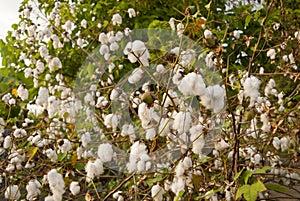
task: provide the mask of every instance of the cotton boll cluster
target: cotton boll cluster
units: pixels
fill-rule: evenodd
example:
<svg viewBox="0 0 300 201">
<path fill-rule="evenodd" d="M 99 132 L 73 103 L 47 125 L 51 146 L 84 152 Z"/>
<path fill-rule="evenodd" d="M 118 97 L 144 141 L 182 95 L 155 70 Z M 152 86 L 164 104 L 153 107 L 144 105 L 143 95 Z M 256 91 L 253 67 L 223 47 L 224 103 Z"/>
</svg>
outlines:
<svg viewBox="0 0 300 201">
<path fill-rule="evenodd" d="M 98 176 L 104 172 L 103 165 L 102 161 L 99 159 L 94 160 L 90 159 L 86 165 L 85 168 L 86 173 L 87 173 L 86 177 L 86 181 L 89 182 L 93 180 L 94 178 L 94 177 Z"/>
<path fill-rule="evenodd" d="M 79 182 L 75 181 L 72 181 L 69 188 L 70 190 L 73 195 L 77 195 L 80 191 L 80 187 Z"/>
<path fill-rule="evenodd" d="M 294 141 L 288 136 L 286 137 L 282 137 L 280 140 L 278 137 L 274 137 L 272 143 L 275 149 L 279 150 L 280 148 L 282 152 L 287 151 L 289 149 L 289 145 L 294 144 Z"/>
<path fill-rule="evenodd" d="M 48 196 L 50 197 L 55 201 L 61 201 L 62 199 L 62 197 L 65 191 L 65 185 L 63 177 L 60 173 L 58 173 L 56 169 L 51 169 L 47 174 L 47 178 L 51 192 L 52 192 L 52 196 Z"/>
<path fill-rule="evenodd" d="M 98 156 L 103 163 L 112 161 L 114 153 L 113 149 L 111 144 L 107 143 L 103 143 L 98 146 Z"/>
<path fill-rule="evenodd" d="M 17 99 L 13 98 L 13 96 L 9 93 L 6 94 L 2 96 L 2 101 L 7 104 L 11 105 L 15 105 L 16 104 L 16 100 Z"/>
<path fill-rule="evenodd" d="M 265 88 L 264 92 L 265 96 L 269 97 L 268 96 L 269 94 L 276 95 L 278 94 L 277 90 L 273 88 L 276 86 L 275 80 L 274 82 L 274 79 L 270 79 Z"/>
<path fill-rule="evenodd" d="M 7 187 L 4 194 L 6 199 L 13 200 L 18 200 L 21 196 L 20 190 L 18 186 L 16 185 L 11 185 Z"/>
<path fill-rule="evenodd" d="M 249 107 L 255 106 L 254 105 L 255 101 L 257 100 L 260 94 L 259 91 L 259 89 L 261 82 L 257 77 L 251 75 L 251 76 L 246 78 L 244 82 L 242 82 L 242 84 L 244 88 L 244 96 L 246 97 L 250 97 L 250 102 Z"/>
<path fill-rule="evenodd" d="M 26 136 L 27 134 L 26 130 L 24 129 L 22 129 L 15 127 L 15 129 L 13 133 L 14 137 L 17 138 L 21 138 Z"/>
<path fill-rule="evenodd" d="M 138 61 L 140 61 L 143 66 L 149 66 L 149 62 L 148 59 L 150 58 L 150 54 L 148 50 L 143 41 L 137 40 L 136 40 L 132 42 L 128 42 L 126 46 L 123 51 L 125 55 L 127 55 L 131 63 L 135 63 Z"/>
<path fill-rule="evenodd" d="M 41 131 L 37 131 L 35 132 L 30 136 L 28 137 L 27 141 L 28 141 L 40 148 L 44 146 L 44 144 L 43 140 L 41 136 Z"/>
<path fill-rule="evenodd" d="M 163 195 L 165 192 L 165 190 L 158 184 L 154 185 L 153 185 L 151 189 L 151 195 L 154 201 L 162 201 L 163 199 Z"/>
<path fill-rule="evenodd" d="M 26 198 L 26 199 L 31 201 L 35 199 L 41 192 L 40 188 L 42 187 L 41 183 L 38 180 L 34 179 L 35 180 L 30 180 L 26 186 L 27 193 Z"/>
<path fill-rule="evenodd" d="M 141 142 L 137 141 L 130 147 L 130 150 L 129 163 L 127 163 L 127 170 L 131 173 L 135 171 L 140 172 L 148 171 L 151 167 L 151 163 L 150 158 L 148 155 L 148 151 L 146 150 L 147 148 L 145 144 Z"/>
</svg>

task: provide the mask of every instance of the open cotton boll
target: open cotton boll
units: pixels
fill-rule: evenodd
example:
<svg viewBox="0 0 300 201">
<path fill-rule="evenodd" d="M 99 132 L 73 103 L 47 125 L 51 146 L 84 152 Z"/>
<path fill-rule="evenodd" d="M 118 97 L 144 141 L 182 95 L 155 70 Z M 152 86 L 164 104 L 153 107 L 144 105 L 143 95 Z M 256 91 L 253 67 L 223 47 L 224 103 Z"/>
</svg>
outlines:
<svg viewBox="0 0 300 201">
<path fill-rule="evenodd" d="M 215 149 L 219 151 L 220 151 L 229 147 L 229 144 L 227 142 L 226 143 L 224 139 L 221 139 L 221 140 L 215 143 Z"/>
<path fill-rule="evenodd" d="M 180 83 L 178 86 L 178 88 L 183 95 L 200 96 L 204 94 L 205 92 L 205 84 L 203 79 L 201 75 L 193 72 L 188 74 L 180 81 Z"/>
<path fill-rule="evenodd" d="M 103 55 L 110 53 L 109 52 L 109 48 L 106 44 L 102 44 L 99 50 L 100 54 Z"/>
<path fill-rule="evenodd" d="M 140 81 L 142 78 L 144 72 L 141 68 L 138 68 L 134 69 L 128 79 L 128 81 L 130 84 L 134 84 Z"/>
<path fill-rule="evenodd" d="M 103 164 L 100 159 L 97 159 L 93 161 L 91 160 L 89 160 L 85 167 L 85 170 L 87 174 L 86 179 L 87 182 L 93 181 L 94 177 L 98 176 L 104 172 L 103 165 Z"/>
<path fill-rule="evenodd" d="M 213 85 L 215 86 L 208 86 L 206 89 L 204 94 L 200 97 L 201 99 L 201 103 L 208 109 L 212 109 L 214 113 L 218 113 L 219 112 L 224 108 L 225 104 L 225 89 L 218 85 Z"/>
<path fill-rule="evenodd" d="M 112 160 L 114 152 L 111 144 L 107 143 L 102 143 L 104 144 L 100 144 L 98 148 L 98 156 L 103 163 L 106 162 L 110 162 Z"/>
<path fill-rule="evenodd" d="M 5 192 L 4 194 L 6 199 L 13 200 L 18 200 L 21 196 L 19 189 L 20 188 L 16 185 L 11 185 L 7 187 Z"/>
<path fill-rule="evenodd" d="M 160 186 L 158 185 L 160 184 L 155 184 L 157 185 L 153 185 L 151 189 L 151 195 L 154 201 L 162 201 L 163 199 L 163 195 L 165 192 L 165 190 Z"/>
<path fill-rule="evenodd" d="M 154 140 L 154 139 L 156 135 L 156 129 L 154 128 L 150 128 L 146 130 L 146 139 L 149 140 Z"/>
<path fill-rule="evenodd" d="M 148 105 L 144 102 L 140 104 L 138 108 L 138 115 L 142 123 L 142 127 L 144 128 L 148 128 L 151 123 L 151 120 L 154 120 L 158 122 L 160 118 L 158 114 L 155 112 L 153 107 L 148 108 Z"/>
<path fill-rule="evenodd" d="M 270 49 L 269 51 L 268 49 L 267 56 L 267 57 L 271 57 L 269 58 L 273 60 L 274 58 L 275 60 L 276 54 L 276 50 L 274 49 Z"/>
<path fill-rule="evenodd" d="M 255 106 L 254 105 L 255 102 L 258 98 L 260 93 L 259 94 L 259 89 L 261 82 L 257 77 L 251 75 L 251 76 L 246 78 L 244 82 L 242 84 L 244 88 L 244 96 L 246 97 L 250 97 L 250 102 L 249 107 Z"/>
<path fill-rule="evenodd" d="M 174 118 L 173 126 L 172 126 L 175 131 L 176 129 L 178 133 L 181 134 L 188 132 L 190 128 L 190 125 L 192 121 L 192 117 L 190 113 L 191 112 L 185 112 L 181 111 L 175 115 Z"/>
<path fill-rule="evenodd" d="M 27 193 L 26 198 L 26 199 L 31 201 L 32 200 L 33 200 L 42 192 L 40 191 L 41 185 L 39 181 L 35 179 L 36 180 L 33 180 L 29 181 L 29 182 L 26 186 Z"/>
<path fill-rule="evenodd" d="M 196 154 L 200 155 L 202 154 L 202 150 L 204 147 L 205 143 L 204 134 L 202 132 L 203 128 L 204 127 L 198 124 L 190 128 L 191 139 L 192 145 L 192 151 Z"/>
<path fill-rule="evenodd" d="M 27 99 L 28 99 L 28 95 L 29 95 L 28 91 L 25 87 L 25 86 L 21 84 L 21 86 L 20 84 L 17 90 L 17 93 L 18 95 L 21 99 L 23 101 Z"/>
<path fill-rule="evenodd" d="M 102 32 L 99 34 L 99 42 L 100 40 L 101 44 L 105 44 L 108 43 L 108 38 L 106 34 Z"/>
<path fill-rule="evenodd" d="M 270 131 L 271 127 L 269 120 L 269 119 L 266 113 L 262 113 L 264 114 L 261 114 L 260 119 L 261 117 L 261 122 L 263 122 L 263 124 L 261 128 L 264 133 L 265 131 L 265 133 Z"/>
<path fill-rule="evenodd" d="M 121 117 L 120 115 L 114 114 L 109 114 L 105 116 L 104 119 L 104 125 L 108 128 L 112 128 L 113 131 L 116 131 L 120 121 Z"/>
<path fill-rule="evenodd" d="M 127 55 L 131 63 L 134 63 L 138 61 L 139 60 L 142 64 L 144 66 L 149 66 L 149 62 L 148 59 L 150 58 L 150 54 L 148 50 L 143 41 L 137 40 L 136 40 L 132 42 L 128 42 L 126 46 L 123 51 L 125 55 Z"/>
<path fill-rule="evenodd" d="M 127 163 L 127 170 L 131 173 L 135 171 L 139 171 L 140 172 L 149 170 L 151 166 L 150 158 L 148 155 L 148 151 L 146 150 L 147 148 L 145 144 L 141 142 L 137 141 L 130 147 L 131 152 L 130 153 L 129 159 L 129 163 Z"/>
<path fill-rule="evenodd" d="M 61 153 L 67 153 L 70 149 L 71 151 L 72 146 L 70 141 L 67 139 L 62 139 L 64 140 L 60 140 L 59 143 L 59 149 Z"/>
<path fill-rule="evenodd" d="M 77 195 L 80 191 L 80 189 L 79 182 L 73 181 L 72 181 L 70 185 L 70 190 L 73 195 Z"/>
<path fill-rule="evenodd" d="M 134 9 L 133 8 L 129 8 L 128 10 L 129 18 L 131 18 L 136 17 L 136 13 Z"/>
<path fill-rule="evenodd" d="M 65 185 L 63 177 L 60 173 L 58 173 L 56 169 L 53 169 L 49 171 L 47 175 L 47 179 L 49 183 L 50 190 L 51 190 L 54 201 L 61 201 L 62 199 L 62 195 L 64 194 L 65 190 Z"/>
<path fill-rule="evenodd" d="M 204 32 L 204 35 L 205 39 L 211 39 L 213 36 L 212 32 L 210 30 L 206 29 Z"/>
<path fill-rule="evenodd" d="M 91 141 L 91 136 L 89 132 L 84 133 L 81 137 L 80 141 L 81 141 L 83 147 L 87 148 L 88 145 Z"/>
<path fill-rule="evenodd" d="M 122 17 L 117 13 L 118 14 L 114 14 L 112 18 L 113 25 L 121 25 L 122 23 Z"/>
</svg>

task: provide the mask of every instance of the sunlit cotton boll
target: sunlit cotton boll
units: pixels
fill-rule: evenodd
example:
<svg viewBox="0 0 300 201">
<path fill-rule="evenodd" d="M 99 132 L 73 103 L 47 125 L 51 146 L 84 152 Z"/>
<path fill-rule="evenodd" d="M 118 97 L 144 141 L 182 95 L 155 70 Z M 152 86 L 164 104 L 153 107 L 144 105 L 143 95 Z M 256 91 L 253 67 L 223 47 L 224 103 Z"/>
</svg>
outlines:
<svg viewBox="0 0 300 201">
<path fill-rule="evenodd" d="M 25 86 L 21 84 L 21 86 L 20 84 L 17 90 L 17 93 L 18 95 L 21 99 L 23 101 L 27 99 L 28 99 L 28 95 L 29 95 L 28 91 L 25 87 Z"/>
<path fill-rule="evenodd" d="M 79 182 L 73 181 L 72 181 L 69 188 L 71 192 L 73 195 L 77 195 L 80 191 L 80 189 Z"/>
<path fill-rule="evenodd" d="M 214 36 L 213 35 L 211 31 L 206 29 L 204 32 L 204 35 L 205 39 L 210 39 Z"/>
<path fill-rule="evenodd" d="M 121 25 L 122 23 L 122 17 L 118 14 L 114 14 L 112 18 L 113 25 Z"/>
<path fill-rule="evenodd" d="M 101 32 L 99 36 L 99 41 L 102 43 L 100 44 L 104 44 L 108 43 L 108 37 L 105 33 Z"/>
<path fill-rule="evenodd" d="M 101 45 L 101 46 L 99 51 L 101 55 L 104 55 L 109 53 L 109 47 L 105 44 Z"/>
<path fill-rule="evenodd" d="M 163 199 L 163 195 L 165 192 L 165 191 L 162 187 L 157 184 L 153 186 L 152 185 L 151 191 L 151 195 L 154 201 L 162 201 Z"/>
<path fill-rule="evenodd" d="M 178 86 L 178 88 L 182 93 L 183 95 L 200 96 L 204 94 L 205 92 L 205 87 L 206 87 L 203 79 L 201 75 L 193 72 L 188 74 L 183 78 Z"/>
<path fill-rule="evenodd" d="M 6 199 L 13 200 L 18 200 L 21 196 L 19 189 L 20 188 L 16 185 L 11 185 L 7 187 L 5 192 L 4 194 Z"/>
<path fill-rule="evenodd" d="M 49 171 L 47 175 L 47 179 L 49 183 L 49 185 L 51 192 L 52 192 L 54 201 L 61 201 L 62 199 L 62 195 L 64 194 L 65 190 L 65 185 L 63 177 L 60 173 L 58 173 L 56 169 L 53 169 Z"/>
<path fill-rule="evenodd" d="M 104 144 L 100 144 L 98 148 L 98 156 L 103 163 L 106 162 L 110 162 L 112 160 L 114 151 L 113 150 L 112 145 L 108 143 L 102 143 Z"/>
<path fill-rule="evenodd" d="M 136 13 L 134 9 L 133 8 L 129 8 L 128 10 L 129 18 L 131 18 L 136 17 Z"/>
<path fill-rule="evenodd" d="M 138 61 L 139 60 L 143 66 L 149 66 L 149 62 L 148 59 L 150 58 L 150 54 L 148 50 L 143 41 L 137 40 L 136 40 L 132 42 L 128 42 L 123 52 L 124 52 L 125 55 L 128 55 L 128 59 L 129 59 L 131 63 L 134 63 Z"/>
<path fill-rule="evenodd" d="M 234 30 L 233 33 L 233 37 L 234 35 L 235 39 L 239 39 L 240 37 L 240 30 Z"/>
<path fill-rule="evenodd" d="M 87 22 L 84 18 L 81 22 L 81 27 L 86 28 L 87 28 Z"/>
</svg>

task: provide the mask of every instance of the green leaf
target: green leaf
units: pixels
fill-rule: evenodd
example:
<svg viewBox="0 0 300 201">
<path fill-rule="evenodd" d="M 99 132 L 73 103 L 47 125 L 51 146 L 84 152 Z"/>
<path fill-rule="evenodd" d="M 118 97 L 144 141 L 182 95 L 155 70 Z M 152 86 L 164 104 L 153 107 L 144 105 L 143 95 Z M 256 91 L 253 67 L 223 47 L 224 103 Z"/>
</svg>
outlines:
<svg viewBox="0 0 300 201">
<path fill-rule="evenodd" d="M 179 201 L 179 198 L 181 198 L 185 192 L 184 190 L 181 190 L 176 197 L 175 196 L 173 201 Z"/>
<path fill-rule="evenodd" d="M 237 199 L 243 194 L 245 199 L 248 201 L 255 201 L 258 195 L 258 192 L 263 192 L 261 191 L 267 190 L 263 183 L 261 181 L 257 181 L 257 182 L 251 185 L 248 184 L 244 185 L 238 189 L 236 196 L 236 200 Z"/>
<path fill-rule="evenodd" d="M 244 30 L 245 29 L 247 29 L 247 27 L 249 24 L 252 18 L 252 15 L 250 14 L 248 14 L 245 20 Z"/>
<path fill-rule="evenodd" d="M 289 189 L 287 187 L 277 184 L 271 183 L 269 183 L 265 185 L 268 190 L 271 190 L 276 191 L 282 193 L 289 193 Z"/>
<path fill-rule="evenodd" d="M 265 174 L 267 170 L 271 170 L 272 168 L 270 166 L 266 166 L 260 169 L 258 169 L 254 171 L 253 170 L 253 174 Z"/>
<path fill-rule="evenodd" d="M 237 199 L 241 197 L 241 195 L 248 191 L 248 190 L 250 187 L 250 185 L 246 184 L 248 185 L 244 185 L 240 187 L 239 186 L 236 196 L 235 200 L 236 199 Z"/>
<path fill-rule="evenodd" d="M 237 180 L 238 179 L 245 168 L 244 166 L 242 169 L 243 170 L 241 170 L 235 175 L 234 180 Z"/>
<path fill-rule="evenodd" d="M 244 175 L 244 180 L 245 184 L 247 184 L 250 177 L 252 176 L 253 172 L 247 170 Z"/>
</svg>

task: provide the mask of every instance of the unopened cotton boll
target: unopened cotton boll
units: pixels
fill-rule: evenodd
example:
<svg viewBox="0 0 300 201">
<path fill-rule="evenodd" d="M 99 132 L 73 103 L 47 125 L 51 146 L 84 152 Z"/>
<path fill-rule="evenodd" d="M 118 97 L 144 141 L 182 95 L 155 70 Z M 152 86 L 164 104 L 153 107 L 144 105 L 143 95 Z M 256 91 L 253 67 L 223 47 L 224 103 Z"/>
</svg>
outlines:
<svg viewBox="0 0 300 201">
<path fill-rule="evenodd" d="M 162 187 L 157 184 L 153 186 L 152 185 L 151 191 L 151 195 L 154 201 L 162 201 L 163 199 L 163 195 L 165 192 L 165 191 Z"/>
<path fill-rule="evenodd" d="M 11 185 L 7 187 L 5 192 L 4 194 L 6 199 L 13 200 L 18 200 L 21 196 L 19 188 L 17 185 Z"/>
<path fill-rule="evenodd" d="M 122 17 L 118 14 L 114 14 L 112 18 L 113 25 L 121 25 L 122 23 Z"/>
<path fill-rule="evenodd" d="M 110 162 L 112 160 L 114 152 L 111 144 L 107 143 L 103 143 L 105 144 L 100 144 L 98 148 L 98 156 L 103 163 L 106 162 Z"/>
<path fill-rule="evenodd" d="M 133 8 L 129 8 L 128 10 L 129 18 L 131 18 L 136 17 L 136 13 L 134 9 Z"/>
<path fill-rule="evenodd" d="M 69 188 L 71 192 L 73 195 L 77 195 L 80 191 L 80 189 L 79 182 L 73 181 L 72 181 L 70 185 L 70 188 Z"/>
</svg>

